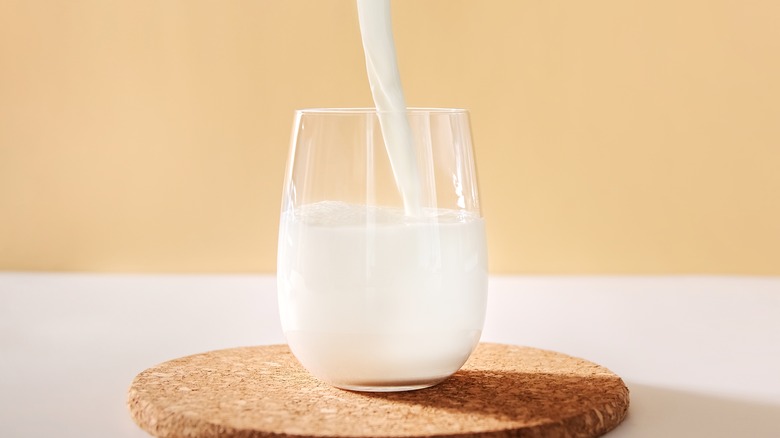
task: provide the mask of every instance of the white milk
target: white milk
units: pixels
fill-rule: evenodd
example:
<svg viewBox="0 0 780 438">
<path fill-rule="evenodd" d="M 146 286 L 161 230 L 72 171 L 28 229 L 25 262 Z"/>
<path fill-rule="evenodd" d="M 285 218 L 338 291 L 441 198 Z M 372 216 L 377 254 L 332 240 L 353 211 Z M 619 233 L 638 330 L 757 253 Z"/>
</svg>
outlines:
<svg viewBox="0 0 780 438">
<path fill-rule="evenodd" d="M 390 17 L 390 0 L 357 0 L 359 21 L 368 77 L 384 140 L 396 182 L 403 199 L 406 213 L 412 216 L 419 214 L 421 206 L 421 182 L 414 150 L 412 136 L 406 113 L 406 106 L 398 70 Z"/>
<path fill-rule="evenodd" d="M 450 375 L 460 368 L 478 342 L 484 320 L 487 286 L 487 257 L 483 220 L 474 214 L 451 210 L 422 211 L 419 217 L 409 217 L 400 209 L 351 205 L 331 200 L 303 206 L 281 216 L 278 267 L 279 301 L 282 324 L 292 351 L 307 369 L 320 378 L 335 385 L 350 388 L 393 386 L 406 387 L 427 386 Z"/>
</svg>

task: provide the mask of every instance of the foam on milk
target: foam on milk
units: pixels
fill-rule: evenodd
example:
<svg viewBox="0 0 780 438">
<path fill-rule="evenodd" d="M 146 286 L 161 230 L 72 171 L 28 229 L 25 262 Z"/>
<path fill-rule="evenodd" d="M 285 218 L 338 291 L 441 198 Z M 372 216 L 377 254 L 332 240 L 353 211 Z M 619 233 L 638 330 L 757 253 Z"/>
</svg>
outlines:
<svg viewBox="0 0 780 438">
<path fill-rule="evenodd" d="M 413 143 L 411 131 L 406 113 L 406 106 L 397 63 L 390 16 L 390 0 L 357 0 L 357 5 L 362 42 L 364 49 L 368 77 L 384 140 L 396 182 L 402 196 L 406 213 L 413 216 L 420 213 L 421 203 L 421 184 Z"/>
<path fill-rule="evenodd" d="M 322 379 L 341 387 L 360 387 L 406 385 L 443 379 L 460 368 L 478 342 L 484 320 L 487 285 L 487 258 L 483 220 L 477 214 L 452 210 L 422 210 L 419 216 L 409 217 L 402 209 L 349 204 L 333 201 L 323 201 L 283 213 L 280 226 L 278 271 L 280 316 L 290 347 L 306 368 Z"/>
</svg>

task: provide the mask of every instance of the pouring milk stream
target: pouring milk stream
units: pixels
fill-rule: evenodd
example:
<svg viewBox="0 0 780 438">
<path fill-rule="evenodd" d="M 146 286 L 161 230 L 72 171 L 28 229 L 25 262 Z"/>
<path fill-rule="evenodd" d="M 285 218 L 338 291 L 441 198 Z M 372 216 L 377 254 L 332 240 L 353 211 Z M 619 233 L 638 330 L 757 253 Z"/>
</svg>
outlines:
<svg viewBox="0 0 780 438">
<path fill-rule="evenodd" d="M 412 141 L 412 135 L 406 113 L 406 107 L 397 62 L 391 23 L 390 0 L 357 0 L 358 13 L 362 42 L 364 49 L 368 77 L 373 99 L 377 110 L 382 133 L 395 178 L 403 199 L 405 212 L 410 216 L 420 215 L 421 201 L 421 183 Z"/>
</svg>

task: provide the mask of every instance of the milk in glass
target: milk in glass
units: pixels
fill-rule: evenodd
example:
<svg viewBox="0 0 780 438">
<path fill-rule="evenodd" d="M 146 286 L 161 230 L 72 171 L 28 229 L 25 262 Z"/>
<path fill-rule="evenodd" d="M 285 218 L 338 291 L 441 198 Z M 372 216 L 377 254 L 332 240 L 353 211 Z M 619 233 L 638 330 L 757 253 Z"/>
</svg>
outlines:
<svg viewBox="0 0 780 438">
<path fill-rule="evenodd" d="M 358 12 L 369 80 L 385 145 L 397 188 L 403 200 L 403 207 L 347 203 L 339 200 L 324 200 L 291 207 L 281 214 L 278 259 L 279 305 L 284 331 L 293 352 L 306 368 L 321 379 L 344 388 L 369 390 L 406 389 L 429 386 L 449 376 L 462 366 L 478 342 L 484 321 L 487 281 L 487 259 L 484 223 L 478 212 L 461 209 L 444 209 L 423 200 L 424 188 L 397 67 L 390 23 L 389 0 L 358 0 Z"/>
</svg>

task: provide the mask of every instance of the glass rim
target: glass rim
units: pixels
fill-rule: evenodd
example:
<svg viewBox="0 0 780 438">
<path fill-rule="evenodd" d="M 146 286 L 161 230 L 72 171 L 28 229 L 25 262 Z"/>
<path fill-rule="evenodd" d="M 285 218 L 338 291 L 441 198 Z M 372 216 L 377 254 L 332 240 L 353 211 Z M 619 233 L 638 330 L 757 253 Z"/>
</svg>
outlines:
<svg viewBox="0 0 780 438">
<path fill-rule="evenodd" d="M 378 110 L 374 107 L 359 107 L 333 108 L 324 107 L 320 108 L 306 108 L 295 110 L 295 113 L 300 115 L 319 114 L 339 115 L 362 114 L 374 114 L 391 113 L 395 111 L 382 111 Z M 463 108 L 446 108 L 424 107 L 407 107 L 404 113 L 411 114 L 468 114 L 468 110 Z"/>
</svg>

